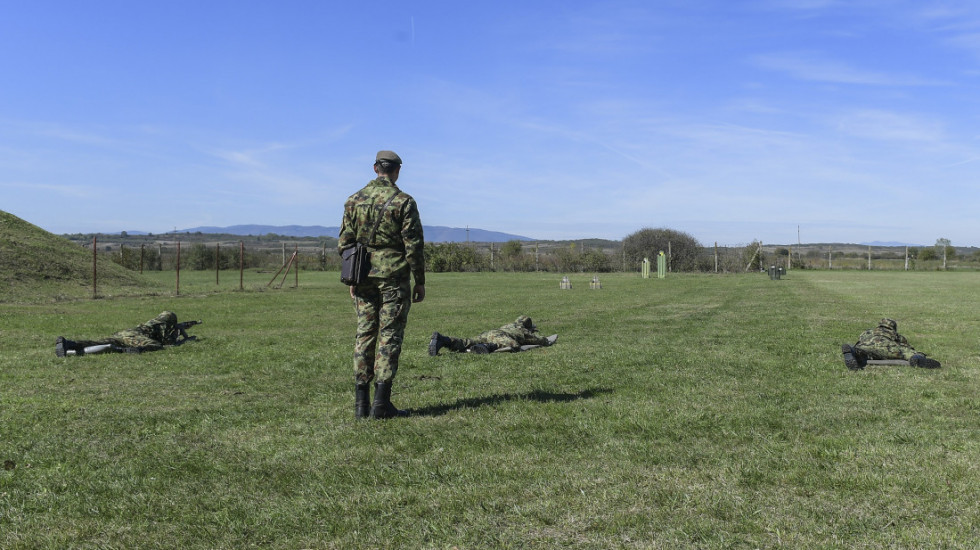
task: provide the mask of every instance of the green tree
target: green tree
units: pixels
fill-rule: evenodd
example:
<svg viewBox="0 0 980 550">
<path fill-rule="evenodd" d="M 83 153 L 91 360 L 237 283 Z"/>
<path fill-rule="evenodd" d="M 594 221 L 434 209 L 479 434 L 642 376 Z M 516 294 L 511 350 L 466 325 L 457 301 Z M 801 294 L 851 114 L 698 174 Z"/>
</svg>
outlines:
<svg viewBox="0 0 980 550">
<path fill-rule="evenodd" d="M 743 261 L 748 271 L 757 271 L 766 268 L 766 258 L 760 241 L 755 240 L 746 247 L 743 252 Z"/>
<path fill-rule="evenodd" d="M 575 251 L 573 242 L 569 248 L 559 248 L 553 251 L 553 255 L 555 259 L 556 267 L 560 272 L 576 272 L 581 271 L 582 261 L 582 255 Z"/>
<path fill-rule="evenodd" d="M 611 271 L 611 260 L 605 253 L 600 250 L 595 249 L 591 249 L 581 254 L 580 260 L 583 270 L 587 272 L 607 272 Z"/>
<path fill-rule="evenodd" d="M 937 239 L 935 247 L 937 251 L 938 256 L 947 258 L 951 259 L 956 257 L 956 253 L 955 249 L 951 244 L 951 240 L 947 238 L 941 238 Z"/>
<path fill-rule="evenodd" d="M 498 254 L 499 260 L 496 267 L 506 271 L 530 271 L 534 269 L 533 258 L 523 253 L 523 247 L 521 242 L 517 240 L 510 240 L 503 244 L 500 249 Z"/>
<path fill-rule="evenodd" d="M 434 272 L 451 272 L 474 271 L 479 269 L 481 263 L 476 253 L 472 247 L 454 243 L 431 244 L 427 243 L 425 247 L 425 253 L 427 270 Z"/>
<path fill-rule="evenodd" d="M 655 262 L 657 255 L 660 251 L 670 255 L 668 259 L 670 268 L 679 271 L 688 271 L 696 269 L 698 257 L 702 248 L 701 244 L 692 236 L 686 233 L 666 228 L 644 228 L 626 237 L 623 242 L 624 249 L 627 260 L 636 265 L 645 258 L 649 258 L 651 262 Z"/>
<path fill-rule="evenodd" d="M 503 244 L 500 250 L 501 257 L 506 258 L 514 258 L 521 255 L 523 251 L 522 243 L 518 240 L 510 240 Z"/>
<path fill-rule="evenodd" d="M 133 250 L 131 247 L 121 246 L 118 252 L 115 252 L 109 255 L 110 259 L 115 263 L 132 270 L 139 270 L 139 250 Z"/>
<path fill-rule="evenodd" d="M 185 264 L 188 269 L 197 270 L 202 270 L 213 269 L 214 265 L 214 261 L 213 252 L 209 251 L 207 246 L 202 243 L 194 243 L 186 254 Z"/>
</svg>

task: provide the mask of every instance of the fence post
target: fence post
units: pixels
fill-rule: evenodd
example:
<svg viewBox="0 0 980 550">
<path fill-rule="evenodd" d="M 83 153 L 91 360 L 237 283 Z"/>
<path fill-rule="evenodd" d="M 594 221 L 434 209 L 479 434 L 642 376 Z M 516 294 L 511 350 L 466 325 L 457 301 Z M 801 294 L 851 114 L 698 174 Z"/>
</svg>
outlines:
<svg viewBox="0 0 980 550">
<path fill-rule="evenodd" d="M 240 290 L 243 290 L 243 281 L 244 259 L 244 246 L 243 241 L 240 241 Z"/>
<path fill-rule="evenodd" d="M 179 295 L 180 283 L 180 260 L 181 252 L 180 241 L 178 240 L 176 244 L 177 249 L 176 254 L 176 263 L 175 267 L 176 271 L 176 295 L 180 296 Z"/>
<path fill-rule="evenodd" d="M 216 270 L 216 285 L 219 285 L 219 280 L 220 258 L 220 243 L 216 243 L 216 252 L 215 256 Z"/>
<path fill-rule="evenodd" d="M 93 236 L 92 248 L 93 250 L 93 299 L 97 297 L 97 237 Z"/>
</svg>

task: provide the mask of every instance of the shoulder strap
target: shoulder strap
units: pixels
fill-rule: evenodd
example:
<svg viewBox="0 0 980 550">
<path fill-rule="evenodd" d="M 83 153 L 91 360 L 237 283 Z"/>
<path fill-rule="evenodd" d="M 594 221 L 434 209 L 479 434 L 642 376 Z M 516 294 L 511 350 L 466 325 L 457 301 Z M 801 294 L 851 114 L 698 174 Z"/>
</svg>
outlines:
<svg viewBox="0 0 980 550">
<path fill-rule="evenodd" d="M 397 188 L 394 193 L 390 196 L 380 209 L 378 212 L 376 221 L 369 235 L 365 244 L 370 246 L 373 239 L 375 233 L 379 226 L 384 212 L 396 196 L 400 194 L 400 192 Z"/>
</svg>

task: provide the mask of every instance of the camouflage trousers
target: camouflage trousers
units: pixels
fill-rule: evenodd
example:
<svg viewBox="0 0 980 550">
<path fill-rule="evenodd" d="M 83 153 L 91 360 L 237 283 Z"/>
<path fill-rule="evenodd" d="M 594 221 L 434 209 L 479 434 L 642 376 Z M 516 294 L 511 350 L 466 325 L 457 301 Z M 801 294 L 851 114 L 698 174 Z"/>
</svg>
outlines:
<svg viewBox="0 0 980 550">
<path fill-rule="evenodd" d="M 127 348 L 140 348 L 144 351 L 155 351 L 163 348 L 163 344 L 136 329 L 127 329 L 117 332 L 108 338 L 100 340 L 84 340 L 76 341 L 76 344 L 86 347 L 92 346 L 109 344 L 120 347 Z"/>
<path fill-rule="evenodd" d="M 409 279 L 386 279 L 368 278 L 367 282 L 355 287 L 354 293 L 357 318 L 357 329 L 355 341 L 354 362 L 355 378 L 358 383 L 389 382 L 395 377 L 411 303 L 411 288 Z"/>
<path fill-rule="evenodd" d="M 901 343 L 891 339 L 862 334 L 858 341 L 853 347 L 865 353 L 870 359 L 879 360 L 897 359 L 908 360 L 918 352 L 910 345 Z"/>
</svg>

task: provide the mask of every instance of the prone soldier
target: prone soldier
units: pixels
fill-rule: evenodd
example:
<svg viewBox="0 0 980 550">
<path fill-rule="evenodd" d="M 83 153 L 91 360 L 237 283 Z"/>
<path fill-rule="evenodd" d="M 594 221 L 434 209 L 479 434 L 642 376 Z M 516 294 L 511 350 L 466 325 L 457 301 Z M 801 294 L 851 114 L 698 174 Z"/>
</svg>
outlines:
<svg viewBox="0 0 980 550">
<path fill-rule="evenodd" d="M 939 368 L 941 365 L 939 361 L 928 357 L 923 353 L 916 350 L 911 346 L 906 338 L 897 332 L 897 321 L 887 318 L 882 318 L 877 327 L 864 331 L 854 345 L 842 344 L 842 352 L 845 364 L 850 370 L 859 370 L 864 368 L 870 360 L 905 360 L 910 366 L 925 368 Z"/>
<path fill-rule="evenodd" d="M 187 336 L 186 328 L 202 323 L 199 321 L 189 321 L 178 323 L 176 313 L 165 311 L 154 318 L 133 328 L 117 332 L 107 338 L 99 340 L 69 340 L 60 335 L 57 339 L 55 352 L 58 357 L 116 352 L 139 353 L 146 351 L 156 351 L 168 346 L 180 345 L 187 341 L 195 340 L 197 336 Z"/>
<path fill-rule="evenodd" d="M 551 346 L 557 339 L 557 334 L 547 337 L 541 336 L 531 318 L 526 315 L 521 315 L 512 323 L 482 333 L 472 338 L 456 338 L 443 335 L 438 332 L 434 332 L 429 343 L 428 352 L 430 356 L 436 356 L 443 347 L 455 352 L 467 352 L 481 354 L 491 353 L 497 351 L 518 351 L 540 346 Z"/>
</svg>

